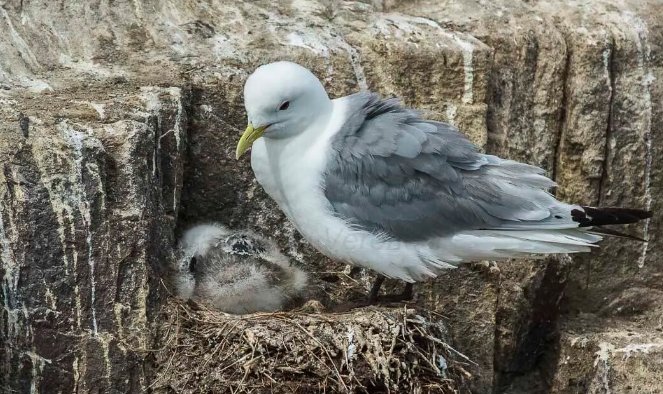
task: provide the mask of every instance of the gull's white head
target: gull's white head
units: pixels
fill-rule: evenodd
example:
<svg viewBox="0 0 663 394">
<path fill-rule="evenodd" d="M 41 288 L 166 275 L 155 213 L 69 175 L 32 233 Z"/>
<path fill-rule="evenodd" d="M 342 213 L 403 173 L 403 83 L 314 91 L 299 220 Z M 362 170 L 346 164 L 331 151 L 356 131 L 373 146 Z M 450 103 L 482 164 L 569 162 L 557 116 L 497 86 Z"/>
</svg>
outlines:
<svg viewBox="0 0 663 394">
<path fill-rule="evenodd" d="M 278 139 L 292 137 L 306 130 L 316 122 L 328 115 L 331 110 L 331 102 L 324 88 L 316 76 L 307 69 L 297 64 L 291 62 L 281 61 L 260 66 L 249 76 L 244 88 L 244 101 L 249 123 L 238 144 L 236 154 L 238 158 L 249 149 L 255 140 L 262 137 L 270 139 Z"/>
</svg>

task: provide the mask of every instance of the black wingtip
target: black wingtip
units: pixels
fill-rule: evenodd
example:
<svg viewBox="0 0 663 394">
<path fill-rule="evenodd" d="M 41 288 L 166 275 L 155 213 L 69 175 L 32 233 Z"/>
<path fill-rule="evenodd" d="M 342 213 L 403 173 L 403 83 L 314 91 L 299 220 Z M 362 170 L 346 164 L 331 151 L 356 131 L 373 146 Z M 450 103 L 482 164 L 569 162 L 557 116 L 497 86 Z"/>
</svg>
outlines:
<svg viewBox="0 0 663 394">
<path fill-rule="evenodd" d="M 652 212 L 646 210 L 627 208 L 621 208 L 607 207 L 603 208 L 595 207 L 583 206 L 582 210 L 574 208 L 571 212 L 572 220 L 579 223 L 579 227 L 586 227 L 607 225 L 616 224 L 626 224 L 635 223 L 652 217 Z"/>
</svg>

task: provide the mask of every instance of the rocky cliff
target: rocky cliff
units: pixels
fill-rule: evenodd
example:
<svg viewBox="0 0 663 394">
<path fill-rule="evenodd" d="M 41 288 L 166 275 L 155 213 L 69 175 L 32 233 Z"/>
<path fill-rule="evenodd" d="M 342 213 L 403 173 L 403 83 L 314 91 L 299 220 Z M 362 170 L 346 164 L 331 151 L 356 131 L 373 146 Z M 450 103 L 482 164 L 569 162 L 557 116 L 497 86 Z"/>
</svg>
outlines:
<svg viewBox="0 0 663 394">
<path fill-rule="evenodd" d="M 649 242 L 609 239 L 598 251 L 577 258 L 467 265 L 418 287 L 416 310 L 446 325 L 444 339 L 473 361 L 445 377 L 439 362 L 430 369 L 455 384 L 429 386 L 412 374 L 411 382 L 390 387 L 423 390 L 442 387 L 478 392 L 663 392 L 659 377 L 663 372 L 663 252 L 660 234 L 663 176 L 663 3 L 655 0 L 545 1 L 312 1 L 227 3 L 215 1 L 111 1 L 65 2 L 10 0 L 0 3 L 0 257 L 2 264 L 0 386 L 11 392 L 137 392 L 170 389 L 158 377 L 169 357 L 156 350 L 169 349 L 170 319 L 182 306 L 173 305 L 162 279 L 163 263 L 171 259 L 174 239 L 184 227 L 202 220 L 215 220 L 233 227 L 248 227 L 277 238 L 284 251 L 315 277 L 314 297 L 328 304 L 363 291 L 367 277 L 349 278 L 343 265 L 319 256 L 296 233 L 255 182 L 247 161 L 234 161 L 234 146 L 245 123 L 241 92 L 244 79 L 257 65 L 278 59 L 294 60 L 316 71 L 333 97 L 366 88 L 398 97 L 432 117 L 456 124 L 488 152 L 540 165 L 560 184 L 555 193 L 562 198 L 591 205 L 621 205 L 651 208 L 656 214 L 649 222 L 628 229 Z M 364 327 L 373 310 L 336 315 L 324 311 L 294 318 L 307 339 L 323 323 L 337 328 Z M 337 369 L 320 391 L 369 387 L 329 356 L 319 362 Z M 280 391 L 310 384 L 309 370 L 283 370 L 271 389 Z M 219 389 L 212 381 L 229 370 L 211 367 L 176 390 Z M 234 324 L 244 331 L 222 331 L 231 337 L 258 344 L 243 322 Z M 258 378 L 243 360 L 241 384 Z M 203 332 L 190 325 L 200 316 L 191 311 L 185 332 Z M 408 360 L 429 361 L 438 347 L 423 346 L 432 353 Z M 387 374 L 369 362 L 364 374 Z M 379 315 L 400 319 L 398 306 Z M 280 320 L 275 317 L 264 329 L 274 330 Z"/>
</svg>

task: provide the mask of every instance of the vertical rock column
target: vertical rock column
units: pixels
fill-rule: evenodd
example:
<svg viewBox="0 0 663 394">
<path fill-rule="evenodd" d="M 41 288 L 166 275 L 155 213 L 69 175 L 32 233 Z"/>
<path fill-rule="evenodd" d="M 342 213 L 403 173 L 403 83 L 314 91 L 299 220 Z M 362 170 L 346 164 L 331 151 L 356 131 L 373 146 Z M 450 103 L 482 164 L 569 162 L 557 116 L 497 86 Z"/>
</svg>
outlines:
<svg viewBox="0 0 663 394">
<path fill-rule="evenodd" d="M 149 383 L 145 358 L 154 343 L 150 322 L 164 291 L 157 274 L 159 263 L 170 257 L 175 214 L 179 203 L 186 120 L 180 89 L 144 88 L 135 93 L 108 94 L 105 90 L 65 93 L 50 96 L 5 98 L 0 115 L 0 251 L 2 282 L 0 301 L 3 307 L 0 331 L 4 345 L 0 358 L 2 386 L 18 391 L 63 392 L 98 390 L 144 391 Z"/>
</svg>

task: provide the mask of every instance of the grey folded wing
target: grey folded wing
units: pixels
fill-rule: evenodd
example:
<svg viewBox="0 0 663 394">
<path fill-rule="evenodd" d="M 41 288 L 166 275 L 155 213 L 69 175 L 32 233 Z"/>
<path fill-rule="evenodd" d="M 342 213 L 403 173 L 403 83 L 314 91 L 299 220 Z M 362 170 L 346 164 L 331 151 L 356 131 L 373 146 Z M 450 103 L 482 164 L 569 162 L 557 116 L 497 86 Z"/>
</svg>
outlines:
<svg viewBox="0 0 663 394">
<path fill-rule="evenodd" d="M 393 99 L 383 100 L 371 93 L 360 93 L 346 98 L 351 113 L 341 130 L 332 139 L 333 152 L 323 176 L 325 195 L 336 214 L 357 227 L 405 241 L 414 241 L 455 234 L 467 230 L 488 229 L 563 228 L 578 227 L 576 223 L 571 220 L 565 204 L 559 202 L 546 191 L 555 184 L 544 175 L 540 168 L 484 154 L 453 126 L 444 123 L 425 120 Z"/>
</svg>

